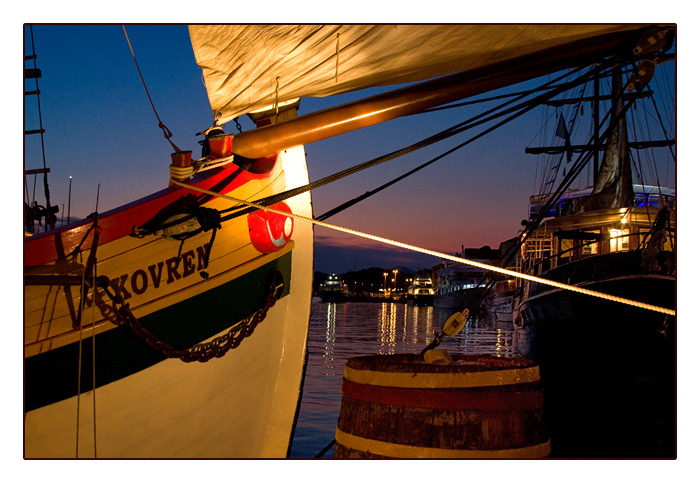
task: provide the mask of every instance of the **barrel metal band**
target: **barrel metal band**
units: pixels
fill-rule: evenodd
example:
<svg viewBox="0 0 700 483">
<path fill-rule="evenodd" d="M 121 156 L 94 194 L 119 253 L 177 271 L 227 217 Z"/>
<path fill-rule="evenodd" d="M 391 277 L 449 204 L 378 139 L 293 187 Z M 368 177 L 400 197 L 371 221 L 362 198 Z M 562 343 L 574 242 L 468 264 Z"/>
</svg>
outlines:
<svg viewBox="0 0 700 483">
<path fill-rule="evenodd" d="M 389 387 L 412 388 L 455 388 L 478 387 L 500 386 L 540 382 L 539 366 L 488 371 L 437 373 L 408 373 L 382 372 L 370 370 L 358 370 L 346 366 L 344 375 L 347 380 L 355 383 Z"/>
<path fill-rule="evenodd" d="M 435 459 L 442 458 L 465 459 L 463 458 L 490 459 L 494 458 L 501 459 L 546 458 L 551 452 L 551 444 L 549 440 L 544 443 L 526 447 L 494 450 L 469 450 L 420 447 L 386 442 L 364 438 L 346 433 L 336 428 L 335 438 L 336 442 L 348 448 L 381 456 L 396 458 L 431 458 Z"/>
<path fill-rule="evenodd" d="M 434 388 L 427 389 L 407 388 L 388 388 L 379 386 L 360 384 L 343 379 L 342 384 L 342 394 L 344 398 L 396 407 L 426 408 L 450 410 L 477 411 L 527 411 L 541 408 L 543 404 L 543 397 L 542 390 L 531 386 L 525 389 L 516 391 L 504 391 L 498 387 L 489 390 L 466 388 L 461 388 L 462 390 Z"/>
</svg>

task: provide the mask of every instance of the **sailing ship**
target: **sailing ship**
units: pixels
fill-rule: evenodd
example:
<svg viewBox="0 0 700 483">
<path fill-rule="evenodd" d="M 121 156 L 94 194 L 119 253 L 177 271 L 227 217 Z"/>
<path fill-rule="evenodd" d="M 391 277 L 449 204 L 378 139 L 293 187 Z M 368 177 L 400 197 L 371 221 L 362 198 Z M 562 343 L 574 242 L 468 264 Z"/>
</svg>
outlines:
<svg viewBox="0 0 700 483">
<path fill-rule="evenodd" d="M 288 452 L 303 376 L 312 286 L 313 234 L 310 190 L 348 173 L 310 183 L 303 145 L 568 68 L 598 62 L 622 50 L 637 58 L 645 56 L 648 43 L 660 43 L 666 30 L 647 25 L 197 25 L 188 27 L 195 58 L 203 73 L 214 120 L 204 133 L 202 158 L 193 160 L 190 153 L 173 146 L 169 185 L 149 196 L 104 213 L 94 213 L 85 219 L 29 236 L 24 243 L 25 456 L 29 458 L 119 458 L 284 457 Z M 300 97 L 333 95 L 369 87 L 418 82 L 424 82 L 297 118 Z M 233 135 L 223 132 L 222 125 L 245 114 L 255 121 L 256 128 Z M 36 211 L 48 221 L 55 211 L 47 198 L 46 211 Z M 639 45 L 646 46 L 641 54 L 632 52 Z"/>
<path fill-rule="evenodd" d="M 583 93 L 565 103 L 553 100 L 555 108 L 575 104 L 573 116 L 579 117 L 581 102 L 594 102 L 593 118 L 598 117 L 603 98 L 610 107 L 606 123 L 595 121 L 598 128 L 591 145 L 576 145 L 560 113 L 556 135 L 563 146 L 526 149 L 531 153 L 547 153 L 555 157 L 551 170 L 558 170 L 566 154 L 580 153 L 579 159 L 565 164 L 570 170 L 557 189 L 531 197 L 529 213 L 521 239 L 518 262 L 521 272 L 670 309 L 676 308 L 676 212 L 675 189 L 662 186 L 658 178 L 647 184 L 633 184 L 633 171 L 643 174 L 642 159 L 661 159 L 658 154 L 644 158 L 639 150 L 667 149 L 673 157 L 674 139 L 629 141 L 627 120 L 648 94 L 652 65 L 629 66 L 619 65 L 595 78 L 597 86 L 609 78 L 610 94 L 604 98 L 596 85 L 594 97 Z M 669 457 L 674 455 L 676 317 L 541 284 L 535 281 L 520 280 L 515 303 L 515 320 L 522 354 L 541 363 L 544 384 L 550 400 L 553 454 L 581 457 Z M 565 189 L 586 163 L 592 164 L 593 186 Z M 553 186 L 554 174 L 548 171 L 545 186 Z M 623 85 L 622 69 L 630 80 Z M 605 405 L 597 401 L 605 393 Z M 637 122 L 635 132 L 644 131 Z"/>
<path fill-rule="evenodd" d="M 217 127 L 206 134 L 201 160 L 191 159 L 191 152 L 177 152 L 172 155 L 173 176 L 161 191 L 112 210 L 27 237 L 24 243 L 25 458 L 157 458 L 284 457 L 288 450 L 302 381 L 311 298 L 313 249 L 313 229 L 286 216 L 248 207 L 225 199 L 258 200 L 308 183 L 305 153 L 299 146 L 250 161 L 233 159 L 230 136 Z M 310 195 L 306 193 L 272 204 L 283 211 L 311 215 Z M 254 112 L 258 124 L 279 118 L 278 111 Z M 206 42 L 197 28 L 191 34 L 194 47 Z"/>
</svg>

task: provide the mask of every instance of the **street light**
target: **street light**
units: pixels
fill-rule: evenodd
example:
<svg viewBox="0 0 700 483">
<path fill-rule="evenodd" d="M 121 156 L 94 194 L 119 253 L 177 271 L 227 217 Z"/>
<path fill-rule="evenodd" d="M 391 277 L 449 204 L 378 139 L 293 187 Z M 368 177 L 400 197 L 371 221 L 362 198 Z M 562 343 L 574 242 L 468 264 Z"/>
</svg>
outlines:
<svg viewBox="0 0 700 483">
<path fill-rule="evenodd" d="M 68 205 L 68 218 L 67 220 L 69 224 L 70 222 L 71 200 L 72 176 L 69 176 L 69 186 Z"/>
<path fill-rule="evenodd" d="M 398 270 L 396 269 L 393 270 L 394 276 L 394 280 L 393 278 L 394 286 L 394 291 L 396 291 L 396 281 L 397 277 L 396 275 L 398 272 Z"/>
<path fill-rule="evenodd" d="M 389 273 L 384 272 L 384 291 L 386 291 L 386 278 L 388 274 Z"/>
</svg>

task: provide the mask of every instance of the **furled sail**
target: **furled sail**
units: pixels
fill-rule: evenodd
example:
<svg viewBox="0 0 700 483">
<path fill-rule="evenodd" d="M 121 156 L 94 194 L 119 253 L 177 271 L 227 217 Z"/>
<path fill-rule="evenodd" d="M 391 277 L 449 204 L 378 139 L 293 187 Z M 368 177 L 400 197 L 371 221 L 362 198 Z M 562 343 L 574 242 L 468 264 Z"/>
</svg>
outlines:
<svg viewBox="0 0 700 483">
<path fill-rule="evenodd" d="M 202 71 L 214 116 L 222 123 L 244 114 L 307 96 L 327 96 L 370 87 L 414 82 L 491 65 L 574 43 L 611 34 L 637 30 L 644 26 L 630 24 L 618 25 L 481 25 L 192 25 L 189 29 L 196 60 Z"/>
<path fill-rule="evenodd" d="M 621 114 L 623 108 L 622 91 L 622 81 L 620 71 L 616 70 L 613 75 L 612 82 L 613 95 L 616 100 L 613 105 L 611 116 L 612 120 L 619 119 L 612 129 L 608 140 L 598 176 L 595 182 L 592 193 L 594 195 L 601 193 L 609 193 L 609 208 L 618 208 L 630 206 L 634 197 L 627 130 L 627 124 L 625 116 Z"/>
</svg>

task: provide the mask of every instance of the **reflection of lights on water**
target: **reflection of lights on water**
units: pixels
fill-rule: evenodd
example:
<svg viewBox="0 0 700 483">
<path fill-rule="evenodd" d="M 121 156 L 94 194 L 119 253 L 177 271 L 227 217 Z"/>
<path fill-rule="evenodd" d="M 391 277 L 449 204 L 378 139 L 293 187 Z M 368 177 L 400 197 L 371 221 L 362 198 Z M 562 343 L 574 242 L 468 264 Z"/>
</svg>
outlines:
<svg viewBox="0 0 700 483">
<path fill-rule="evenodd" d="M 414 341 L 412 340 L 409 341 L 408 336 L 408 312 L 407 307 L 408 306 L 404 305 L 403 327 L 402 334 L 402 340 L 404 344 L 408 342 L 409 343 Z"/>
<path fill-rule="evenodd" d="M 323 356 L 325 365 L 331 370 L 334 368 L 333 363 L 335 358 L 334 355 L 334 350 L 336 334 L 336 304 L 330 302 L 327 306 L 326 328 L 324 352 Z"/>
<path fill-rule="evenodd" d="M 411 343 L 417 343 L 418 341 L 418 331 L 419 311 L 415 309 L 417 308 L 412 306 L 411 310 L 412 314 L 412 330 L 413 338 L 411 339 Z M 408 315 L 408 308 L 407 306 L 406 312 Z"/>
<path fill-rule="evenodd" d="M 460 350 L 466 353 L 479 354 L 488 354 L 506 357 L 514 357 L 518 355 L 517 350 L 514 345 L 514 331 L 510 329 L 494 328 L 476 320 L 469 320 L 461 336 Z"/>
<path fill-rule="evenodd" d="M 436 332 L 441 332 L 443 323 L 453 312 L 437 309 L 431 306 L 418 307 L 390 302 L 384 302 L 376 306 L 375 316 L 377 331 L 375 354 L 395 354 L 401 352 L 415 352 L 433 341 Z M 445 338 L 442 343 L 442 347 L 452 352 L 488 354 L 507 357 L 517 356 L 512 330 L 494 327 L 481 320 L 470 319 L 462 332 L 452 338 Z"/>
<path fill-rule="evenodd" d="M 406 313 L 410 312 L 411 319 L 412 323 L 410 327 L 410 334 L 408 334 L 408 327 L 406 327 L 406 332 L 404 335 L 404 341 L 413 344 L 428 344 L 433 341 L 434 333 L 434 312 L 432 306 L 426 306 L 422 307 L 414 306 L 406 306 Z"/>
<path fill-rule="evenodd" d="M 424 343 L 429 344 L 432 340 L 434 329 L 434 324 L 433 315 L 434 311 L 432 306 L 429 306 L 425 308 L 426 310 L 426 329 L 424 333 L 425 337 Z"/>
<path fill-rule="evenodd" d="M 397 304 L 393 303 L 383 303 L 381 312 L 380 313 L 380 340 L 381 344 L 379 352 L 381 354 L 394 354 L 396 346 L 396 332 L 397 310 Z"/>
</svg>

